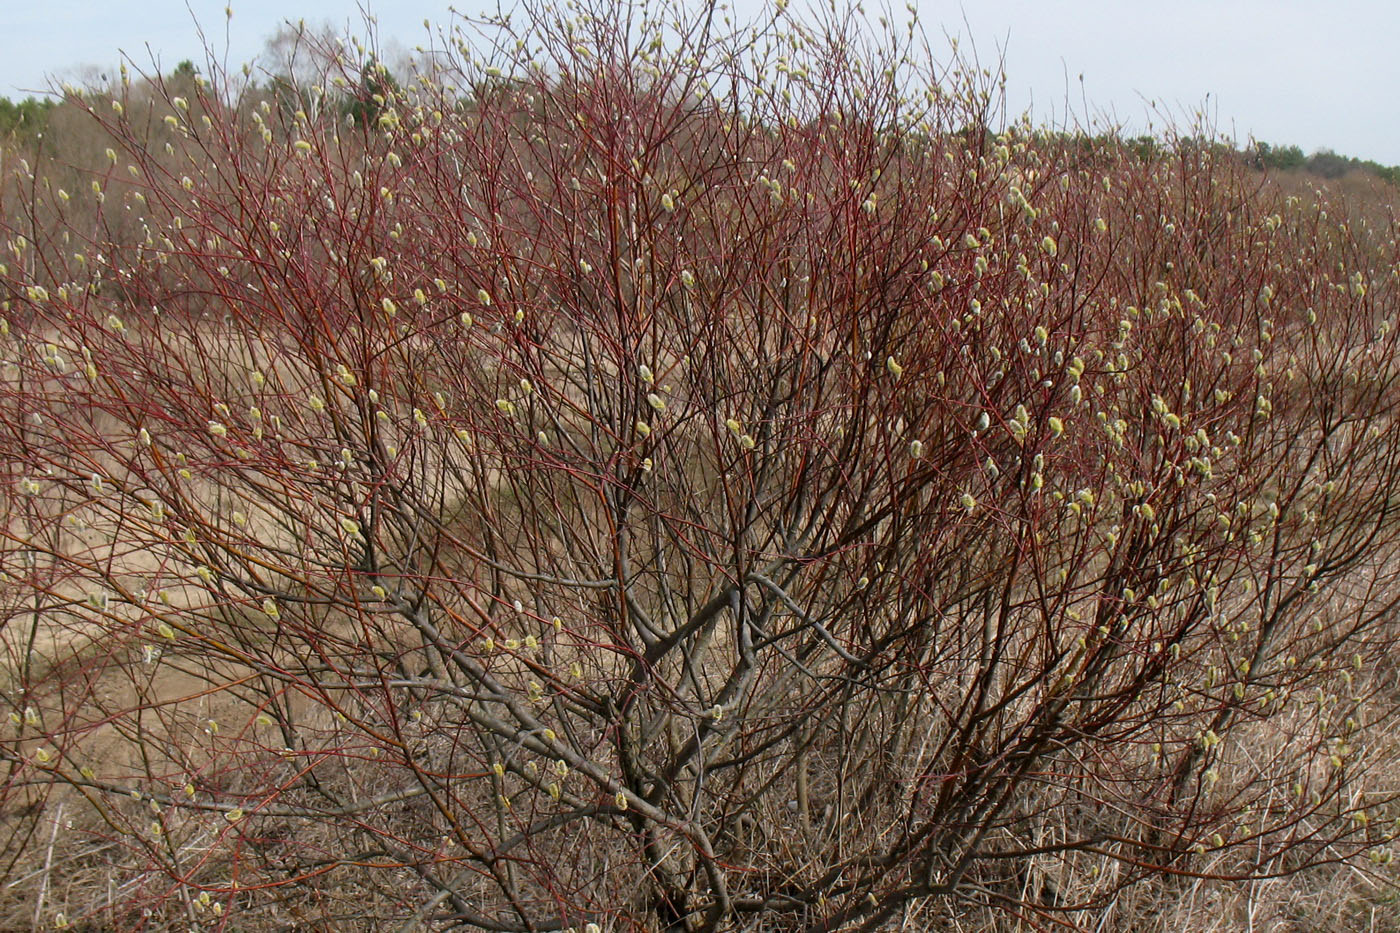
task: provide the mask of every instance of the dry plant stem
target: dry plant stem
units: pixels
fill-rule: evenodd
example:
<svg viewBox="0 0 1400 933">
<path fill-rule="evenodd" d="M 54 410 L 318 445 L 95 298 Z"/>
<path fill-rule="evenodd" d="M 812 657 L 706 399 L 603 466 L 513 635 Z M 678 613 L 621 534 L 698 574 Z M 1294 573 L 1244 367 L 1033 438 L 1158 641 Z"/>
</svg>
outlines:
<svg viewBox="0 0 1400 933">
<path fill-rule="evenodd" d="M 40 928 L 45 905 L 45 900 L 48 890 L 53 859 L 54 849 L 62 819 L 63 804 L 58 804 L 52 822 L 52 828 L 48 845 L 45 850 L 44 861 L 38 895 L 36 899 L 32 921 L 32 926 L 35 930 Z"/>
</svg>

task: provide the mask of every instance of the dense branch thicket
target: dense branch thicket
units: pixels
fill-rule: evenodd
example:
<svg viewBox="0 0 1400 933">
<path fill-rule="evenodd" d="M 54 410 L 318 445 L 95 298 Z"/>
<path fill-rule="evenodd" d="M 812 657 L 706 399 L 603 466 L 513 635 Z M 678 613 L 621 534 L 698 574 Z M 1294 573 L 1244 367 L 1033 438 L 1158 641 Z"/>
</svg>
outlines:
<svg viewBox="0 0 1400 933">
<path fill-rule="evenodd" d="M 1 874 L 42 924 L 339 928 L 876 929 L 897 918 L 976 915 L 1048 926 L 1101 924 L 1143 887 L 1270 878 L 1341 862 L 1386 874 L 1396 823 L 1395 760 L 1399 335 L 1394 239 L 1349 228 L 1321 205 L 1276 197 L 1228 153 L 1188 143 L 1145 161 L 1126 145 L 989 126 L 995 90 L 972 67 L 932 67 L 914 32 L 775 20 L 733 31 L 716 12 L 664 23 L 636 7 L 480 25 L 474 48 L 454 38 L 401 84 L 325 48 L 319 78 L 273 99 L 193 83 L 188 97 L 126 85 L 89 109 L 114 148 L 72 191 L 6 165 L 0 441 L 3 483 Z"/>
</svg>

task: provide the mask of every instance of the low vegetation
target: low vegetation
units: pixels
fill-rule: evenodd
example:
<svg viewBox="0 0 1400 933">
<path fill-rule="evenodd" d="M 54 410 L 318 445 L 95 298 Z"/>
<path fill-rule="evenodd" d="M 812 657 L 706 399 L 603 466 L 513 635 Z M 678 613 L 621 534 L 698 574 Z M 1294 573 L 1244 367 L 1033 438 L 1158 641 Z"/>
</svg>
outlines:
<svg viewBox="0 0 1400 933">
<path fill-rule="evenodd" d="M 298 75 L 273 87 L 190 73 L 68 98 L 94 144 L 43 163 L 8 154 L 0 187 L 0 705 L 0 868 L 6 924 L 51 928 L 670 930 L 1354 928 L 1395 914 L 1400 498 L 1400 299 L 1395 231 L 1322 196 L 1290 196 L 1231 150 L 1190 137 L 1156 145 L 992 125 L 997 84 L 969 63 L 937 64 L 914 26 L 869 26 L 853 14 L 732 26 L 720 11 L 606 5 L 463 24 L 396 81 L 367 49 L 301 39 Z"/>
</svg>

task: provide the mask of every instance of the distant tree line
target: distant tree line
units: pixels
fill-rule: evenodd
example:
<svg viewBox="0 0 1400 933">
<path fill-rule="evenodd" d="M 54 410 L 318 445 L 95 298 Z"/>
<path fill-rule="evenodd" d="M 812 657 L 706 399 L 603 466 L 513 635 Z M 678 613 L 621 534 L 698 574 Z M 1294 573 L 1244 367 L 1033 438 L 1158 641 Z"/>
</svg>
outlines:
<svg viewBox="0 0 1400 933">
<path fill-rule="evenodd" d="M 1364 160 L 1342 155 L 1326 148 L 1320 149 L 1310 155 L 1305 155 L 1301 148 L 1295 145 L 1278 146 L 1263 142 L 1256 142 L 1247 153 L 1253 166 L 1262 169 L 1295 171 L 1299 170 L 1328 179 L 1334 179 L 1354 171 L 1370 174 L 1392 185 L 1400 186 L 1400 166 L 1386 166 L 1371 160 Z"/>
<path fill-rule="evenodd" d="M 47 122 L 49 114 L 57 104 L 56 100 L 47 98 L 43 99 L 30 96 L 18 101 L 12 101 L 8 98 L 0 97 L 0 138 L 7 138 L 16 136 L 31 137 L 42 131 Z"/>
<path fill-rule="evenodd" d="M 56 94 L 48 97 L 29 96 L 16 101 L 0 95 L 0 147 L 27 147 L 48 134 L 60 152 L 65 149 L 64 96 Z M 389 69 L 370 54 L 359 72 L 358 81 L 353 80 L 328 96 L 336 112 L 362 127 L 374 127 L 389 95 L 398 90 L 398 83 Z M 281 110 L 289 113 L 312 106 L 306 90 L 298 87 L 291 75 L 274 72 L 262 82 L 253 84 L 251 99 L 258 99 L 258 90 Z M 169 73 L 155 79 L 167 93 L 192 99 L 198 95 L 199 71 L 191 60 L 180 61 Z M 78 100 L 105 93 L 103 89 L 94 87 L 74 89 L 65 87 L 64 93 L 75 95 Z"/>
<path fill-rule="evenodd" d="M 1307 155 L 1299 146 L 1254 141 L 1240 152 L 1248 164 L 1259 170 L 1300 171 L 1326 179 L 1337 179 L 1353 171 L 1370 175 L 1400 188 L 1400 167 L 1342 155 L 1326 147 Z M 386 97 L 399 87 L 395 77 L 371 54 L 362 68 L 357 85 L 336 96 L 339 112 L 352 118 L 357 125 L 372 125 L 384 106 Z M 0 96 L 0 143 L 32 141 L 45 131 L 60 99 L 28 96 L 19 101 Z M 1151 135 L 1118 138 L 1115 142 L 1134 151 L 1144 161 L 1154 161 L 1166 152 L 1184 145 L 1198 149 L 1215 148 L 1220 144 L 1194 137 L 1179 138 L 1174 145 Z M 266 82 L 266 90 L 283 106 L 293 110 L 305 104 L 289 75 L 274 75 Z M 192 89 L 197 79 L 197 69 L 190 60 L 180 62 L 165 79 L 165 84 Z M 1100 149 L 1107 139 L 1083 135 L 1079 142 L 1089 151 Z"/>
</svg>

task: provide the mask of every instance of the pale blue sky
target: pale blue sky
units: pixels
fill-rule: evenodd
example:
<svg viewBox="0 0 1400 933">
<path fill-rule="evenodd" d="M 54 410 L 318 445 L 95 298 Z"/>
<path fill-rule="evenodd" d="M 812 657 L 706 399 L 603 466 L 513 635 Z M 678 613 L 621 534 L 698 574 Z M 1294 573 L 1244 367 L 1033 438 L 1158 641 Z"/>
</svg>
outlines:
<svg viewBox="0 0 1400 933">
<path fill-rule="evenodd" d="M 1018 111 L 1033 102 L 1036 116 L 1062 123 L 1067 101 L 1080 118 L 1087 98 L 1091 114 L 1108 114 L 1139 129 L 1146 127 L 1152 103 L 1182 124 L 1204 107 L 1223 132 L 1314 149 L 1322 147 L 1388 164 L 1400 164 L 1400 53 L 1400 5 L 1391 0 L 1138 0 L 975 0 L 963 3 L 918 0 L 925 28 L 972 40 L 983 63 L 992 63 L 1004 50 L 1011 106 Z M 194 24 L 197 18 L 211 45 L 235 65 L 256 56 L 281 21 L 295 17 L 363 32 L 362 7 L 353 0 L 233 0 L 233 19 L 226 21 L 223 0 L 0 0 L 0 93 L 11 97 L 46 86 L 45 76 L 82 78 L 84 65 L 110 71 L 123 51 L 143 64 L 155 53 L 167 69 L 183 58 L 203 59 Z M 423 42 L 423 19 L 442 23 L 449 18 L 447 0 L 399 0 L 373 4 L 381 40 L 394 39 L 406 49 Z M 759 9 L 759 0 L 733 0 L 740 15 Z M 484 0 L 456 0 L 463 10 L 485 8 Z"/>
</svg>

